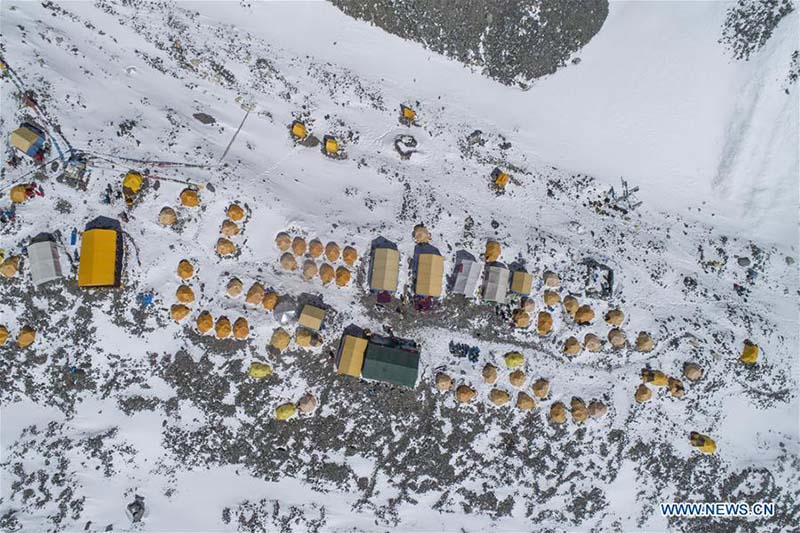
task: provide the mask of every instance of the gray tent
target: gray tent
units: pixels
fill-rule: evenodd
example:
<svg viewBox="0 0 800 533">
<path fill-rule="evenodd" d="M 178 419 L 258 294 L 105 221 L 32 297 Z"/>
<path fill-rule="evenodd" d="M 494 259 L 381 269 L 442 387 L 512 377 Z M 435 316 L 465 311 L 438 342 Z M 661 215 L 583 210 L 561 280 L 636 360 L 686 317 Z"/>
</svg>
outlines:
<svg viewBox="0 0 800 533">
<path fill-rule="evenodd" d="M 51 235 L 47 234 L 41 234 L 32 240 L 28 247 L 28 258 L 31 275 L 34 285 L 38 286 L 46 282 L 59 279 L 63 276 L 61 268 L 57 246 Z"/>
<path fill-rule="evenodd" d="M 475 261 L 470 259 L 464 258 L 457 263 L 455 271 L 455 279 L 453 287 L 453 292 L 457 294 L 461 294 L 470 298 L 473 297 L 478 286 L 480 275 L 480 265 Z"/>
<path fill-rule="evenodd" d="M 505 303 L 509 282 L 509 270 L 502 266 L 493 265 L 488 267 L 484 288 L 484 294 L 483 299 L 488 302 Z"/>
</svg>

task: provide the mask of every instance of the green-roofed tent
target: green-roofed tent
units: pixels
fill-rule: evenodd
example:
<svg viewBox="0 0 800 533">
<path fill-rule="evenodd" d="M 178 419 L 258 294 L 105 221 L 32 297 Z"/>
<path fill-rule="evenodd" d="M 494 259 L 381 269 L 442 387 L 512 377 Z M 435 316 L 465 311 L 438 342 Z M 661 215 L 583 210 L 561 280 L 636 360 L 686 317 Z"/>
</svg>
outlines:
<svg viewBox="0 0 800 533">
<path fill-rule="evenodd" d="M 399 345 L 393 346 L 370 342 L 367 347 L 364 357 L 364 362 L 361 374 L 363 378 L 372 379 L 414 388 L 417 381 L 419 362 L 419 353 L 403 349 Z"/>
</svg>

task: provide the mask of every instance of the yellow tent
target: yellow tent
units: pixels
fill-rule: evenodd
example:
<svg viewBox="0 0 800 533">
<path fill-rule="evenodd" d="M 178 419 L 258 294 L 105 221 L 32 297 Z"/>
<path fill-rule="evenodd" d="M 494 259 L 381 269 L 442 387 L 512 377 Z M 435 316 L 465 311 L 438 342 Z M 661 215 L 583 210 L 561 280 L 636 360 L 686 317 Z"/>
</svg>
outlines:
<svg viewBox="0 0 800 533">
<path fill-rule="evenodd" d="M 270 291 L 265 293 L 262 301 L 262 305 L 264 309 L 270 311 L 274 310 L 278 303 L 280 299 L 278 293 L 274 291 Z"/>
<path fill-rule="evenodd" d="M 9 332 L 5 325 L 0 325 L 0 346 L 4 345 L 7 340 L 9 337 Z"/>
<path fill-rule="evenodd" d="M 276 419 L 280 421 L 284 421 L 294 416 L 297 411 L 296 406 L 292 403 L 285 403 L 276 408 Z"/>
<path fill-rule="evenodd" d="M 668 379 L 666 375 L 662 372 L 658 370 L 654 370 L 643 368 L 641 371 L 641 378 L 643 383 L 647 383 L 653 386 L 660 387 L 666 386 L 668 383 Z"/>
<path fill-rule="evenodd" d="M 284 232 L 277 233 L 275 240 L 276 246 L 283 252 L 287 251 L 291 245 L 291 239 L 288 234 Z"/>
<path fill-rule="evenodd" d="M 159 214 L 159 223 L 164 226 L 170 226 L 174 225 L 177 221 L 177 217 L 176 213 L 173 208 L 167 206 L 162 208 Z"/>
<path fill-rule="evenodd" d="M 265 294 L 265 290 L 262 284 L 258 282 L 254 282 L 249 289 L 245 297 L 245 302 L 249 304 L 254 306 L 263 305 L 263 301 Z"/>
<path fill-rule="evenodd" d="M 217 252 L 220 256 L 224 256 L 233 255 L 236 251 L 236 245 L 228 239 L 220 237 L 217 242 L 216 247 Z"/>
<path fill-rule="evenodd" d="M 509 374 L 509 383 L 513 386 L 517 388 L 521 388 L 525 381 L 526 377 L 525 373 L 521 370 L 515 370 Z"/>
<path fill-rule="evenodd" d="M 228 297 L 232 298 L 236 298 L 242 293 L 243 289 L 243 283 L 238 278 L 234 277 L 229 280 L 229 281 L 226 287 L 226 293 Z"/>
<path fill-rule="evenodd" d="M 273 371 L 270 365 L 264 363 L 258 362 L 252 362 L 249 368 L 248 373 L 250 377 L 257 378 L 265 378 L 273 374 Z"/>
<path fill-rule="evenodd" d="M 508 369 L 513 369 L 521 367 L 524 363 L 524 356 L 519 352 L 512 351 L 504 355 L 504 360 L 506 365 Z"/>
<path fill-rule="evenodd" d="M 27 192 L 27 185 L 18 184 L 13 186 L 10 190 L 10 198 L 13 204 L 19 204 L 23 203 L 28 199 Z"/>
<path fill-rule="evenodd" d="M 286 252 L 281 256 L 280 261 L 281 266 L 284 270 L 291 271 L 296 270 L 298 266 L 295 257 L 290 252 Z"/>
<path fill-rule="evenodd" d="M 207 311 L 203 311 L 198 316 L 196 320 L 196 326 L 199 333 L 204 334 L 211 330 L 214 324 L 212 315 Z"/>
<path fill-rule="evenodd" d="M 244 317 L 240 317 L 236 319 L 233 325 L 233 332 L 235 339 L 242 340 L 248 337 L 250 331 L 248 322 Z"/>
<path fill-rule="evenodd" d="M 552 422 L 558 424 L 562 424 L 566 422 L 566 408 L 562 402 L 556 402 L 551 405 L 549 413 L 549 417 Z"/>
<path fill-rule="evenodd" d="M 326 311 L 323 309 L 309 304 L 305 304 L 298 319 L 298 324 L 314 331 L 318 331 L 321 327 L 325 316 Z"/>
<path fill-rule="evenodd" d="M 232 237 L 240 233 L 240 228 L 236 223 L 229 219 L 225 219 L 222 223 L 220 231 L 221 235 L 228 237 Z"/>
<path fill-rule="evenodd" d="M 549 312 L 544 311 L 540 311 L 538 315 L 537 320 L 537 330 L 540 336 L 547 335 L 551 330 L 553 326 L 553 319 Z"/>
<path fill-rule="evenodd" d="M 398 250 L 387 248 L 379 248 L 374 250 L 370 280 L 370 287 L 372 290 L 389 291 L 395 291 L 397 288 L 398 280 L 400 255 Z"/>
<path fill-rule="evenodd" d="M 306 240 L 299 236 L 296 236 L 292 241 L 291 247 L 294 255 L 298 256 L 302 256 L 306 252 L 307 246 Z"/>
<path fill-rule="evenodd" d="M 173 304 L 171 307 L 170 312 L 172 319 L 178 322 L 184 319 L 189 314 L 190 310 L 188 307 L 182 304 Z"/>
<path fill-rule="evenodd" d="M 584 304 L 577 309 L 574 317 L 577 323 L 581 325 L 585 325 L 591 323 L 594 319 L 595 314 L 590 305 Z"/>
<path fill-rule="evenodd" d="M 402 104 L 400 105 L 401 115 L 402 118 L 408 121 L 412 121 L 416 120 L 417 115 L 415 111 L 411 108 Z"/>
<path fill-rule="evenodd" d="M 19 256 L 10 256 L 4 260 L 0 264 L 0 273 L 3 277 L 10 278 L 15 276 L 19 270 Z"/>
<path fill-rule="evenodd" d="M 176 291 L 176 297 L 177 301 L 184 304 L 193 302 L 195 300 L 195 296 L 194 292 L 190 286 L 186 285 L 180 285 Z"/>
<path fill-rule="evenodd" d="M 320 240 L 315 238 L 311 240 L 308 244 L 308 252 L 311 257 L 316 259 L 320 257 L 323 253 L 324 248 Z"/>
<path fill-rule="evenodd" d="M 215 325 L 215 333 L 218 338 L 223 339 L 231 336 L 232 328 L 230 320 L 227 317 L 223 316 L 219 317 Z"/>
<path fill-rule="evenodd" d="M 338 358 L 337 369 L 337 373 L 356 377 L 360 377 L 362 365 L 363 367 L 364 356 L 368 343 L 366 339 L 349 335 L 345 335 L 342 339 Z"/>
<path fill-rule="evenodd" d="M 338 154 L 340 149 L 338 140 L 332 136 L 326 135 L 324 138 L 324 150 L 326 155 L 333 156 Z"/>
<path fill-rule="evenodd" d="M 436 297 L 441 296 L 442 288 L 442 280 L 444 269 L 443 260 L 442 256 L 434 254 L 419 254 L 417 262 L 417 270 L 415 292 L 418 295 Z"/>
<path fill-rule="evenodd" d="M 19 347 L 24 349 L 31 345 L 35 341 L 36 335 L 36 331 L 29 326 L 25 326 L 20 330 L 17 341 Z"/>
<path fill-rule="evenodd" d="M 331 265 L 327 263 L 323 263 L 319 268 L 319 272 L 318 273 L 323 285 L 327 285 L 329 283 L 334 279 L 335 273 L 334 269 Z"/>
<path fill-rule="evenodd" d="M 346 286 L 350 282 L 351 276 L 350 272 L 347 268 L 343 266 L 338 266 L 335 272 L 335 279 L 337 286 L 342 287 Z"/>
<path fill-rule="evenodd" d="M 579 398 L 573 398 L 571 401 L 571 408 L 573 420 L 577 423 L 584 423 L 588 418 L 589 414 L 584 401 Z"/>
<path fill-rule="evenodd" d="M 472 388 L 464 384 L 457 386 L 456 392 L 456 396 L 457 400 L 461 403 L 467 403 L 471 401 L 476 395 L 476 391 Z"/>
<path fill-rule="evenodd" d="M 690 434 L 690 442 L 694 447 L 698 448 L 701 452 L 709 454 L 716 452 L 716 445 L 713 439 L 707 436 L 693 431 Z"/>
<path fill-rule="evenodd" d="M 290 337 L 288 333 L 282 328 L 276 328 L 273 332 L 270 342 L 270 346 L 275 349 L 279 352 L 281 352 L 288 347 L 290 341 Z"/>
<path fill-rule="evenodd" d="M 516 293 L 528 296 L 532 290 L 533 275 L 523 271 L 514 271 L 512 277 L 511 290 Z"/>
<path fill-rule="evenodd" d="M 180 193 L 179 198 L 182 205 L 188 207 L 196 207 L 200 204 L 198 194 L 196 190 L 187 188 Z"/>
<path fill-rule="evenodd" d="M 532 386 L 532 389 L 536 398 L 543 399 L 549 394 L 550 384 L 548 380 L 543 378 L 539 378 Z"/>
<path fill-rule="evenodd" d="M 135 194 L 140 191 L 143 184 L 143 179 L 142 175 L 138 172 L 130 171 L 124 176 L 122 184 L 123 188 L 128 189 Z"/>
<path fill-rule="evenodd" d="M 518 392 L 517 398 L 516 407 L 521 410 L 525 411 L 532 410 L 535 406 L 535 402 L 533 398 L 527 394 L 523 392 Z"/>
<path fill-rule="evenodd" d="M 229 206 L 226 212 L 227 217 L 233 221 L 239 221 L 243 219 L 245 215 L 245 213 L 242 207 L 235 203 Z"/>
<path fill-rule="evenodd" d="M 497 406 L 502 406 L 509 402 L 510 398 L 510 394 L 504 390 L 498 389 L 493 389 L 490 391 L 489 398 L 490 402 Z"/>
<path fill-rule="evenodd" d="M 304 123 L 300 121 L 296 120 L 292 123 L 290 130 L 293 137 L 298 140 L 304 140 L 308 136 L 308 132 L 306 127 Z"/>
<path fill-rule="evenodd" d="M 113 286 L 118 285 L 117 273 L 118 269 L 117 259 L 118 241 L 118 232 L 110 229 L 92 229 L 84 232 L 82 236 L 80 259 L 78 273 L 78 287 L 90 287 Z"/>
<path fill-rule="evenodd" d="M 194 274 L 194 267 L 187 259 L 183 259 L 179 261 L 177 269 L 177 273 L 179 277 L 185 280 L 191 278 Z"/>
<path fill-rule="evenodd" d="M 501 245 L 496 241 L 489 240 L 491 241 L 487 241 L 485 249 L 485 258 L 487 262 L 494 262 L 498 260 L 501 253 Z"/>
<path fill-rule="evenodd" d="M 757 345 L 748 340 L 746 340 L 741 354 L 739 359 L 742 363 L 750 365 L 755 364 L 757 361 L 759 353 L 759 349 Z"/>
<path fill-rule="evenodd" d="M 350 246 L 346 246 L 342 252 L 342 259 L 347 265 L 351 266 L 357 261 L 358 255 L 356 249 Z"/>
<path fill-rule="evenodd" d="M 491 174 L 493 182 L 496 186 L 500 188 L 504 188 L 508 183 L 511 177 L 506 173 L 497 168 Z"/>
</svg>

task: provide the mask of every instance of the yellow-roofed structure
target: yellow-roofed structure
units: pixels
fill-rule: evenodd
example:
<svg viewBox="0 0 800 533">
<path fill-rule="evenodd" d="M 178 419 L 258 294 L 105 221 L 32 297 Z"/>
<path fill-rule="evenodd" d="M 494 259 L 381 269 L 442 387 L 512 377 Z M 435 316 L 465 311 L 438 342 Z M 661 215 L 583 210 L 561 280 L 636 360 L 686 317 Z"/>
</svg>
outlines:
<svg viewBox="0 0 800 533">
<path fill-rule="evenodd" d="M 515 293 L 523 295 L 529 295 L 531 292 L 533 280 L 533 275 L 527 272 L 521 271 L 514 271 L 512 277 L 511 290 Z"/>
<path fill-rule="evenodd" d="M 442 290 L 442 281 L 444 269 L 443 260 L 441 255 L 425 253 L 418 256 L 415 290 L 416 295 L 436 297 L 441 296 Z"/>
<path fill-rule="evenodd" d="M 110 229 L 92 229 L 84 232 L 82 237 L 79 268 L 78 273 L 78 287 L 92 287 L 115 286 L 119 285 L 118 270 L 118 260 L 119 236 L 117 231 Z"/>
<path fill-rule="evenodd" d="M 345 335 L 342 339 L 337 360 L 337 373 L 356 377 L 360 377 L 368 341 L 363 338 L 350 335 Z"/>
<path fill-rule="evenodd" d="M 398 250 L 387 248 L 379 248 L 374 251 L 370 279 L 370 288 L 374 290 L 395 292 L 397 288 L 398 280 L 400 255 Z"/>
<path fill-rule="evenodd" d="M 299 317 L 298 322 L 300 325 L 317 332 L 321 327 L 326 311 L 323 309 L 306 303 L 303 308 Z"/>
</svg>

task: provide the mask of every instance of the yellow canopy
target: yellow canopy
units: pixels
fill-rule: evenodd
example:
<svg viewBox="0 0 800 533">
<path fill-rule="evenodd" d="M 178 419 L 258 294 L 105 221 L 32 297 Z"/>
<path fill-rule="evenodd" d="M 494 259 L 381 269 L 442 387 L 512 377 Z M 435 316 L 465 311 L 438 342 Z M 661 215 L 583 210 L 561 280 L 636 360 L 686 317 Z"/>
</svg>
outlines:
<svg viewBox="0 0 800 533">
<path fill-rule="evenodd" d="M 105 229 L 93 229 L 84 232 L 82 236 L 80 259 L 78 274 L 78 287 L 116 286 L 117 261 L 117 243 L 118 235 L 115 230 Z"/>
<path fill-rule="evenodd" d="M 529 273 L 521 271 L 515 271 L 512 277 L 511 290 L 516 293 L 524 295 L 529 295 L 532 289 L 533 275 Z"/>
<path fill-rule="evenodd" d="M 321 327 L 325 314 L 325 310 L 309 304 L 305 304 L 302 310 L 298 322 L 300 325 L 305 327 L 314 331 L 318 331 Z"/>
<path fill-rule="evenodd" d="M 337 373 L 356 377 L 360 377 L 362 365 L 363 367 L 364 356 L 368 343 L 366 339 L 349 335 L 343 336 L 337 369 Z"/>
<path fill-rule="evenodd" d="M 375 250 L 372 265 L 370 280 L 370 288 L 374 290 L 389 291 L 394 291 L 397 289 L 399 269 L 399 262 L 400 256 L 398 250 L 387 248 L 380 248 Z"/>
<path fill-rule="evenodd" d="M 337 154 L 339 150 L 339 146 L 338 142 L 335 138 L 331 137 L 327 137 L 324 144 L 325 150 L 329 155 L 333 155 Z"/>
<path fill-rule="evenodd" d="M 291 127 L 291 132 L 293 136 L 297 139 L 301 140 L 306 138 L 308 133 L 306 127 L 303 123 L 299 121 L 295 121 Z"/>
<path fill-rule="evenodd" d="M 139 172 L 129 171 L 125 176 L 122 183 L 123 187 L 129 189 L 134 193 L 138 193 L 142 186 L 143 182 L 142 176 Z"/>
<path fill-rule="evenodd" d="M 442 256 L 434 254 L 419 254 L 418 259 L 415 293 L 423 296 L 440 297 L 442 290 L 442 280 L 444 269 L 443 260 Z"/>
</svg>

